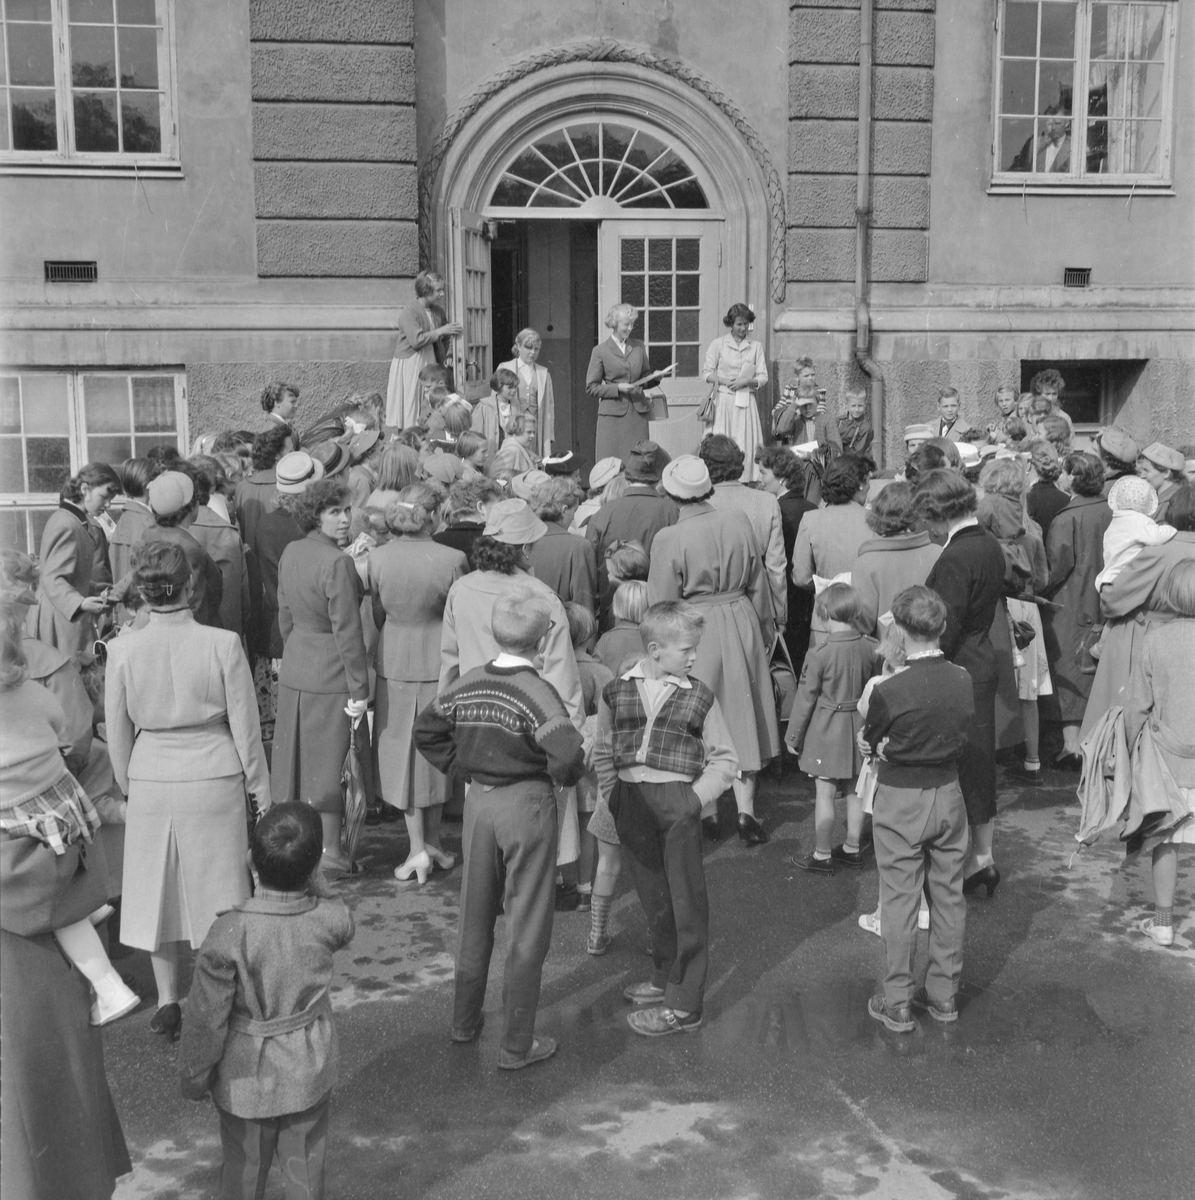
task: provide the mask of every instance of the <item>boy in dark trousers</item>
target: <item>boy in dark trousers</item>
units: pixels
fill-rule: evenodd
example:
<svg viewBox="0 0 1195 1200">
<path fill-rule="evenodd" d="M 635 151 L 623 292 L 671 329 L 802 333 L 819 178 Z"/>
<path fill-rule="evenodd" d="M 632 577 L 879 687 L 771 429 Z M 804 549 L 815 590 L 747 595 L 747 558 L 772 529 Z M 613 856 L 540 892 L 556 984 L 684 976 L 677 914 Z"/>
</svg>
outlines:
<svg viewBox="0 0 1195 1200">
<path fill-rule="evenodd" d="M 275 804 L 261 817 L 254 832 L 251 854 L 258 885 L 254 896 L 238 908 L 219 916 L 198 951 L 178 1057 L 184 1096 L 201 1101 L 209 1091 L 219 1114 L 223 1154 L 221 1200 L 261 1200 L 274 1155 L 281 1161 L 287 1200 L 318 1200 L 323 1196 L 330 1095 L 338 1070 L 338 1042 L 328 993 L 335 951 L 350 943 L 355 923 L 343 902 L 331 896 L 319 870 L 324 838 L 318 813 L 304 803 Z"/>
<path fill-rule="evenodd" d="M 639 628 L 645 657 L 605 687 L 598 715 L 598 732 L 592 757 L 603 795 L 607 796 L 620 840 L 630 860 L 640 901 L 647 915 L 653 958 L 653 979 L 628 987 L 623 995 L 640 1009 L 627 1016 L 632 1031 L 650 1038 L 694 1030 L 701 1026 L 704 989 L 708 968 L 708 902 L 701 852 L 701 809 L 729 789 L 738 769 L 737 756 L 715 694 L 703 683 L 690 677 L 704 622 L 701 612 L 683 601 L 667 601 L 649 607 Z"/>
<path fill-rule="evenodd" d="M 904 590 L 892 601 L 892 616 L 906 646 L 906 669 L 876 684 L 860 739 L 876 758 L 878 782 L 873 814 L 874 843 L 880 881 L 881 925 L 888 965 L 883 994 L 871 997 L 868 1013 L 894 1032 L 911 1033 L 915 1027 L 911 1006 L 924 1010 L 943 1024 L 958 1019 L 955 997 L 961 972 L 966 910 L 962 881 L 968 843 L 967 817 L 958 780 L 958 761 L 974 711 L 973 687 L 966 670 L 944 660 L 938 642 L 946 626 L 947 608 L 941 599 L 927 587 L 915 586 Z M 920 897 L 927 872 L 931 918 L 926 983 L 914 992 L 912 965 Z"/>
<path fill-rule="evenodd" d="M 413 728 L 416 747 L 440 772 L 460 772 L 470 780 L 464 815 L 460 930 L 451 1039 L 470 1043 L 481 1033 L 482 1013 L 497 914 L 506 912 L 508 947 L 503 993 L 504 1025 L 498 1068 L 514 1071 L 553 1056 L 558 1046 L 553 1038 L 534 1035 L 543 964 L 550 945 L 555 905 L 555 872 L 558 831 L 553 783 L 572 787 L 586 771 L 583 743 L 554 687 L 540 676 L 533 661 L 549 631 L 552 615 L 539 593 L 522 588 L 500 597 L 493 606 L 490 628 L 502 652 L 496 659 L 462 676 L 419 715 Z"/>
</svg>

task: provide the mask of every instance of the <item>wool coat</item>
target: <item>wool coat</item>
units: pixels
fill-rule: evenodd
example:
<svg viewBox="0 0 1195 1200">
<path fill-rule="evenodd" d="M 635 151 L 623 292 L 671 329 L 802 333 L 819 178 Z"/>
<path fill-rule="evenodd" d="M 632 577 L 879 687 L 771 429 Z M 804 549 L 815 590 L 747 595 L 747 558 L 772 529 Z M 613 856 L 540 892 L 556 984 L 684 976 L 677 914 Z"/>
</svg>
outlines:
<svg viewBox="0 0 1195 1200">
<path fill-rule="evenodd" d="M 864 541 L 859 548 L 859 554 L 852 571 L 852 585 L 858 591 L 863 610 L 861 625 L 874 636 L 879 636 L 878 616 L 890 611 L 893 600 L 901 591 L 910 586 L 923 585 L 942 551 L 940 547 L 931 542 L 928 531 L 882 537 L 876 536 Z"/>
<path fill-rule="evenodd" d="M 96 571 L 96 560 L 100 549 L 102 533 L 77 507 L 64 502 L 50 515 L 43 532 L 39 550 L 40 576 L 37 592 L 38 603 L 31 623 L 36 637 L 80 660 L 90 660 L 92 644 L 96 636 L 95 616 L 81 609 L 83 601 L 101 592 L 106 581 Z"/>
<path fill-rule="evenodd" d="M 189 606 L 199 624 L 217 628 L 224 628 L 221 618 L 224 583 L 220 569 L 189 530 L 181 527 L 162 527 L 154 524 L 145 531 L 142 541 L 163 541 L 175 544 L 182 550 L 191 569 L 191 591 Z M 143 614 L 138 620 L 144 622 Z"/>
<path fill-rule="evenodd" d="M 304 539 L 304 535 L 291 514 L 284 509 L 278 508 L 263 516 L 258 523 L 253 551 L 260 576 L 259 619 L 255 627 L 259 632 L 253 648 L 258 655 L 279 661 L 283 654 L 283 642 L 278 621 L 278 569 L 282 554 L 290 543 Z"/>
<path fill-rule="evenodd" d="M 762 557 L 772 597 L 773 613 L 778 627 L 783 627 L 787 622 L 788 577 L 781 516 L 779 504 L 775 496 L 763 490 L 747 487 L 742 481 L 727 481 L 715 485 L 714 494 L 708 502 L 717 511 L 738 511 L 748 519 L 754 533 L 758 554 Z"/>
<path fill-rule="evenodd" d="M 660 530 L 676 523 L 679 510 L 674 500 L 658 493 L 654 485 L 645 483 L 631 483 L 622 497 L 601 506 L 586 524 L 585 536 L 593 547 L 601 575 L 604 579 L 604 558 L 609 545 L 615 541 L 639 541 L 649 556 L 654 538 Z"/>
<path fill-rule="evenodd" d="M 626 396 L 618 391 L 618 383 L 634 383 L 650 373 L 651 367 L 646 346 L 641 341 L 627 339 L 625 354 L 610 336 L 596 346 L 592 352 L 586 378 L 586 392 L 589 397 L 598 401 L 596 442 L 594 454 L 597 461 L 607 457 L 618 457 L 626 463 L 635 444 L 649 436 L 649 421 L 654 403 L 639 390 Z"/>
<path fill-rule="evenodd" d="M 545 521 L 546 529 L 545 535 L 530 547 L 529 556 L 534 575 L 552 589 L 564 603 L 578 603 L 593 613 L 595 609 L 597 584 L 597 565 L 593 547 L 586 539 L 569 533 L 562 523 L 555 521 Z"/>
<path fill-rule="evenodd" d="M 155 524 L 152 512 L 147 503 L 138 499 L 124 499 L 121 513 L 112 536 L 108 539 L 109 547 L 109 561 L 113 580 L 122 580 L 131 570 L 134 551 L 142 539 L 145 530 Z"/>
<path fill-rule="evenodd" d="M 1062 722 L 1082 722 L 1094 680 L 1094 675 L 1083 670 L 1090 665 L 1082 650 L 1084 640 L 1100 621 L 1100 600 L 1094 582 L 1103 565 L 1103 535 L 1111 521 L 1111 511 L 1103 496 L 1089 497 L 1075 496 L 1052 520 L 1046 546 L 1050 575 L 1042 594 L 1058 606 L 1043 612 L 1043 628 L 1048 660 Z"/>
<path fill-rule="evenodd" d="M 295 893 L 270 893 L 250 899 L 217 918 L 197 955 L 179 1049 L 179 1067 L 184 1097 L 200 1100 L 208 1090 L 219 1109 L 247 1119 L 261 1119 L 306 1111 L 334 1087 L 338 1073 L 339 1045 L 328 994 L 335 952 L 350 943 L 354 933 L 354 920 L 342 901 Z"/>
<path fill-rule="evenodd" d="M 852 572 L 862 544 L 873 536 L 867 524 L 865 510 L 853 500 L 815 510 L 802 518 L 794 546 L 791 578 L 794 584 L 811 592 L 815 591 L 814 575 L 829 579 L 845 572 Z M 811 630 L 817 633 L 823 632 L 825 627 L 815 610 L 811 620 Z"/>
<path fill-rule="evenodd" d="M 204 550 L 220 572 L 222 580 L 222 591 L 219 609 L 220 626 L 244 638 L 250 619 L 250 591 L 245 549 L 237 530 L 206 505 L 200 505 L 195 521 L 188 530 Z"/>
<path fill-rule="evenodd" d="M 240 524 L 241 535 L 246 545 L 253 546 L 255 542 L 257 524 L 264 515 L 277 507 L 277 485 L 275 468 L 256 471 L 252 475 L 239 481 L 235 486 L 234 501 Z"/>
</svg>

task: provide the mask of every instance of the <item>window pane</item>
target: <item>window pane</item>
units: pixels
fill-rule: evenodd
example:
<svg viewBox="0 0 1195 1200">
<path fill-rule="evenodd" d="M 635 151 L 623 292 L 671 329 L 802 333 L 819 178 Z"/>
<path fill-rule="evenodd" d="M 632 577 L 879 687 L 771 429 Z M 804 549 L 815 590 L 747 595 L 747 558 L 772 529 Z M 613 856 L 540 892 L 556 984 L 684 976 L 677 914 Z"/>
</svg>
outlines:
<svg viewBox="0 0 1195 1200">
<path fill-rule="evenodd" d="M 629 337 L 639 340 L 642 340 L 644 336 L 644 314 L 640 312 L 636 315 L 636 319 L 630 333 Z"/>
<path fill-rule="evenodd" d="M 1108 122 L 1101 120 L 1089 122 L 1087 130 L 1087 147 L 1086 170 L 1088 174 L 1108 173 L 1111 169 L 1107 162 L 1108 151 Z"/>
<path fill-rule="evenodd" d="M 9 72 L 12 84 L 46 85 L 53 86 L 54 77 L 52 27 L 47 24 L 9 24 L 7 28 Z"/>
<path fill-rule="evenodd" d="M 603 157 L 607 160 L 617 163 L 622 161 L 625 155 L 633 132 L 628 128 L 617 125 L 603 124 L 602 131 Z M 607 195 L 610 190 L 609 184 L 611 171 L 607 170 Z"/>
<path fill-rule="evenodd" d="M 51 5 L 51 0 L 7 0 L 5 7 L 7 17 L 9 21 L 41 21 L 48 22 L 52 20 Z"/>
<path fill-rule="evenodd" d="M 648 262 L 650 270 L 672 270 L 672 239 L 649 239 L 648 252 Z"/>
<path fill-rule="evenodd" d="M 88 460 L 92 462 L 102 462 L 111 464 L 118 463 L 132 456 L 132 438 L 128 436 L 122 437 L 88 437 Z"/>
<path fill-rule="evenodd" d="M 21 433 L 19 382 L 17 376 L 0 376 L 0 433 Z"/>
<path fill-rule="evenodd" d="M 666 149 L 659 140 L 642 130 L 638 130 L 636 134 L 630 151 L 627 157 L 627 162 L 637 167 L 641 170 L 645 169 Z"/>
<path fill-rule="evenodd" d="M 36 553 L 36 547 L 30 548 L 26 530 L 26 515 L 24 510 L 2 510 L 0 514 L 0 546 L 18 551 L 22 553 Z"/>
<path fill-rule="evenodd" d="M 121 106 L 123 149 L 125 153 L 161 153 L 161 143 L 160 94 L 156 92 L 142 93 L 123 92 L 121 96 Z"/>
<path fill-rule="evenodd" d="M 1074 68 L 1073 63 L 1049 62 L 1043 61 L 1040 65 L 1040 73 L 1038 99 L 1038 114 L 1044 113 L 1052 107 L 1069 114 L 1072 106 Z"/>
<path fill-rule="evenodd" d="M 676 280 L 676 304 L 681 305 L 698 305 L 700 301 L 700 275 L 677 275 Z"/>
<path fill-rule="evenodd" d="M 1163 5 L 1137 5 L 1130 10 L 1132 19 L 1127 35 L 1128 58 L 1136 60 L 1161 60 L 1163 56 L 1163 36 L 1165 9 Z"/>
<path fill-rule="evenodd" d="M 504 175 L 495 189 L 491 202 L 497 206 L 523 207 L 528 204 L 533 190 L 531 185 L 514 179 L 510 176 Z"/>
<path fill-rule="evenodd" d="M 1133 121 L 1124 123 L 1124 164 L 1121 169 L 1126 173 L 1156 173 L 1160 168 L 1159 150 L 1161 126 L 1160 121 Z"/>
<path fill-rule="evenodd" d="M 700 337 L 699 324 L 699 312 L 695 310 L 684 310 L 676 312 L 676 336 L 678 341 L 696 342 Z"/>
<path fill-rule="evenodd" d="M 1005 15 L 1003 54 L 1007 56 L 1035 57 L 1037 49 L 1037 28 L 1038 6 L 1036 0 L 1026 3 L 1013 0 L 1006 4 Z"/>
<path fill-rule="evenodd" d="M 653 344 L 648 347 L 650 361 L 655 369 L 660 369 L 669 365 L 674 361 L 671 344 Z"/>
<path fill-rule="evenodd" d="M 695 180 L 690 180 L 673 186 L 668 189 L 668 194 L 675 208 L 709 208 L 708 201 L 699 183 Z"/>
<path fill-rule="evenodd" d="M 580 200 L 570 191 L 567 196 L 551 190 L 539 190 L 534 195 L 530 206 L 543 207 L 572 207 L 579 206 Z"/>
<path fill-rule="evenodd" d="M 171 446 L 177 449 L 177 438 L 173 436 L 149 435 L 147 436 L 135 436 L 135 456 L 140 457 L 145 457 L 150 449 L 156 446 Z"/>
<path fill-rule="evenodd" d="M 156 377 L 132 377 L 134 427 L 137 432 L 156 431 L 174 431 L 176 427 L 175 394 L 174 378 L 168 376 Z"/>
<path fill-rule="evenodd" d="M 24 477 L 23 452 L 21 439 L 16 437 L 0 437 L 0 493 L 11 494 L 24 494 L 27 490 Z"/>
<path fill-rule="evenodd" d="M 623 199 L 624 207 L 635 208 L 671 209 L 671 206 L 666 196 L 656 190 L 635 199 Z"/>
<path fill-rule="evenodd" d="M 58 492 L 70 476 L 70 463 L 69 440 L 65 438 L 26 438 L 26 449 L 28 468 L 28 491 L 34 493 Z"/>
<path fill-rule="evenodd" d="M 551 166 L 532 150 L 528 148 L 519 155 L 508 169 L 510 173 L 529 182 L 538 183 L 545 179 L 552 171 Z"/>
<path fill-rule="evenodd" d="M 1035 148 L 1033 119 L 1002 119 L 1001 124 L 1001 170 L 1031 172 L 1034 168 Z"/>
<path fill-rule="evenodd" d="M 1032 114 L 1034 108 L 1036 75 L 1036 63 L 1032 61 L 1003 62 L 1001 112 L 1009 114 L 1018 113 Z"/>
<path fill-rule="evenodd" d="M 113 9 L 112 0 L 70 0 L 69 9 L 69 17 L 72 22 L 94 22 L 111 24 L 113 20 Z"/>
<path fill-rule="evenodd" d="M 13 149 L 34 151 L 45 150 L 56 150 L 58 146 L 56 106 L 54 92 L 46 90 L 13 90 L 9 92 L 12 112 Z"/>
<path fill-rule="evenodd" d="M 0 151 L 4 151 L 10 148 L 8 142 L 8 129 L 7 114 L 0 110 Z"/>
<path fill-rule="evenodd" d="M 637 239 L 621 239 L 621 268 L 625 271 L 643 270 L 645 264 L 644 251 L 644 241 Z"/>
<path fill-rule="evenodd" d="M 158 32 L 151 28 L 121 28 L 119 33 L 120 83 L 122 88 L 156 89 L 158 85 Z"/>
<path fill-rule="evenodd" d="M 675 243 L 676 267 L 677 271 L 695 271 L 700 269 L 700 238 L 678 238 Z"/>
<path fill-rule="evenodd" d="M 66 436 L 69 432 L 67 376 L 32 374 L 23 377 L 24 427 L 26 434 L 60 434 Z"/>
<path fill-rule="evenodd" d="M 86 428 L 89 435 L 99 433 L 130 432 L 130 414 L 127 376 L 87 376 L 83 379 L 86 421 Z"/>
<path fill-rule="evenodd" d="M 649 277 L 648 294 L 648 301 L 651 306 L 663 306 L 672 304 L 672 275 L 653 275 Z"/>
<path fill-rule="evenodd" d="M 693 378 L 699 376 L 699 346 L 680 346 L 676 348 L 676 360 L 678 364 L 676 377 Z"/>
<path fill-rule="evenodd" d="M 643 275 L 622 275 L 620 302 L 634 305 L 641 308 L 645 302 L 645 284 Z"/>
<path fill-rule="evenodd" d="M 116 86 L 116 68 L 114 31 L 112 27 L 96 26 L 73 26 L 70 33 L 72 70 L 71 75 L 72 85 L 76 87 L 109 88 Z"/>
<path fill-rule="evenodd" d="M 1075 30 L 1076 6 L 1073 0 L 1064 0 L 1060 3 L 1048 0 L 1042 4 L 1040 53 L 1043 58 L 1073 58 L 1075 54 Z"/>
<path fill-rule="evenodd" d="M 1095 4 L 1092 9 L 1089 40 L 1090 54 L 1093 59 L 1125 58 L 1125 35 L 1124 10 L 1122 5 Z"/>
<path fill-rule="evenodd" d="M 651 341 L 671 341 L 673 324 L 671 310 L 651 310 L 649 314 L 648 327 L 648 335 Z"/>
<path fill-rule="evenodd" d="M 28 510 L 29 521 L 31 526 L 31 548 L 30 553 L 39 552 L 43 533 L 47 524 L 55 509 L 40 509 Z"/>
<path fill-rule="evenodd" d="M 156 0 L 118 0 L 117 14 L 120 24 L 147 25 L 152 25 L 156 23 Z"/>
<path fill-rule="evenodd" d="M 117 97 L 115 93 L 76 93 L 74 97 L 75 131 L 75 145 L 77 150 L 84 152 L 118 152 L 119 146 L 117 119 Z"/>
</svg>

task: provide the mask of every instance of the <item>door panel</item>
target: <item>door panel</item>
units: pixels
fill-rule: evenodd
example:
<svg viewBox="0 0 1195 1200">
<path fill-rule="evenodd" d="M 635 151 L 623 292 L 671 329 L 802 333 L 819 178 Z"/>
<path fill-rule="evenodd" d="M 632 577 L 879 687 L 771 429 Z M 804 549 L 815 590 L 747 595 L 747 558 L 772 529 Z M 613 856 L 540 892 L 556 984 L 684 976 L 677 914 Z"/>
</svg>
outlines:
<svg viewBox="0 0 1195 1200">
<path fill-rule="evenodd" d="M 713 220 L 613 220 L 602 221 L 599 232 L 599 311 L 601 318 L 613 303 L 626 302 L 641 312 L 632 335 L 646 341 L 653 370 L 677 363 L 675 375 L 662 383 L 672 418 L 683 416 L 699 405 L 710 390 L 700 377 L 707 347 L 721 332 L 720 318 L 726 307 L 721 266 L 723 221 Z"/>
<path fill-rule="evenodd" d="M 479 214 L 454 208 L 450 212 L 451 227 L 450 252 L 450 292 L 448 300 L 455 319 L 463 325 L 463 334 L 453 340 L 452 363 L 456 388 L 473 401 L 489 392 L 488 382 L 492 374 L 491 287 L 490 243 L 485 221 Z"/>
</svg>

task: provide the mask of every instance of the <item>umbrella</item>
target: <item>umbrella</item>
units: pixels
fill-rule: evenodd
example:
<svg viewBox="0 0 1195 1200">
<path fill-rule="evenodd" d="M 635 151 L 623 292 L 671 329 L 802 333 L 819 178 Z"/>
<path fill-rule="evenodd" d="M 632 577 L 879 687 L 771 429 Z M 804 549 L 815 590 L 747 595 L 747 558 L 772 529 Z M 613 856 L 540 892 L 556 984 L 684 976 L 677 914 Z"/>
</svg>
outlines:
<svg viewBox="0 0 1195 1200">
<path fill-rule="evenodd" d="M 341 782 L 343 801 L 342 845 L 346 857 L 351 864 L 354 860 L 367 808 L 369 790 L 358 750 L 357 733 L 359 721 L 350 724 L 350 744 L 342 770 Z"/>
</svg>

